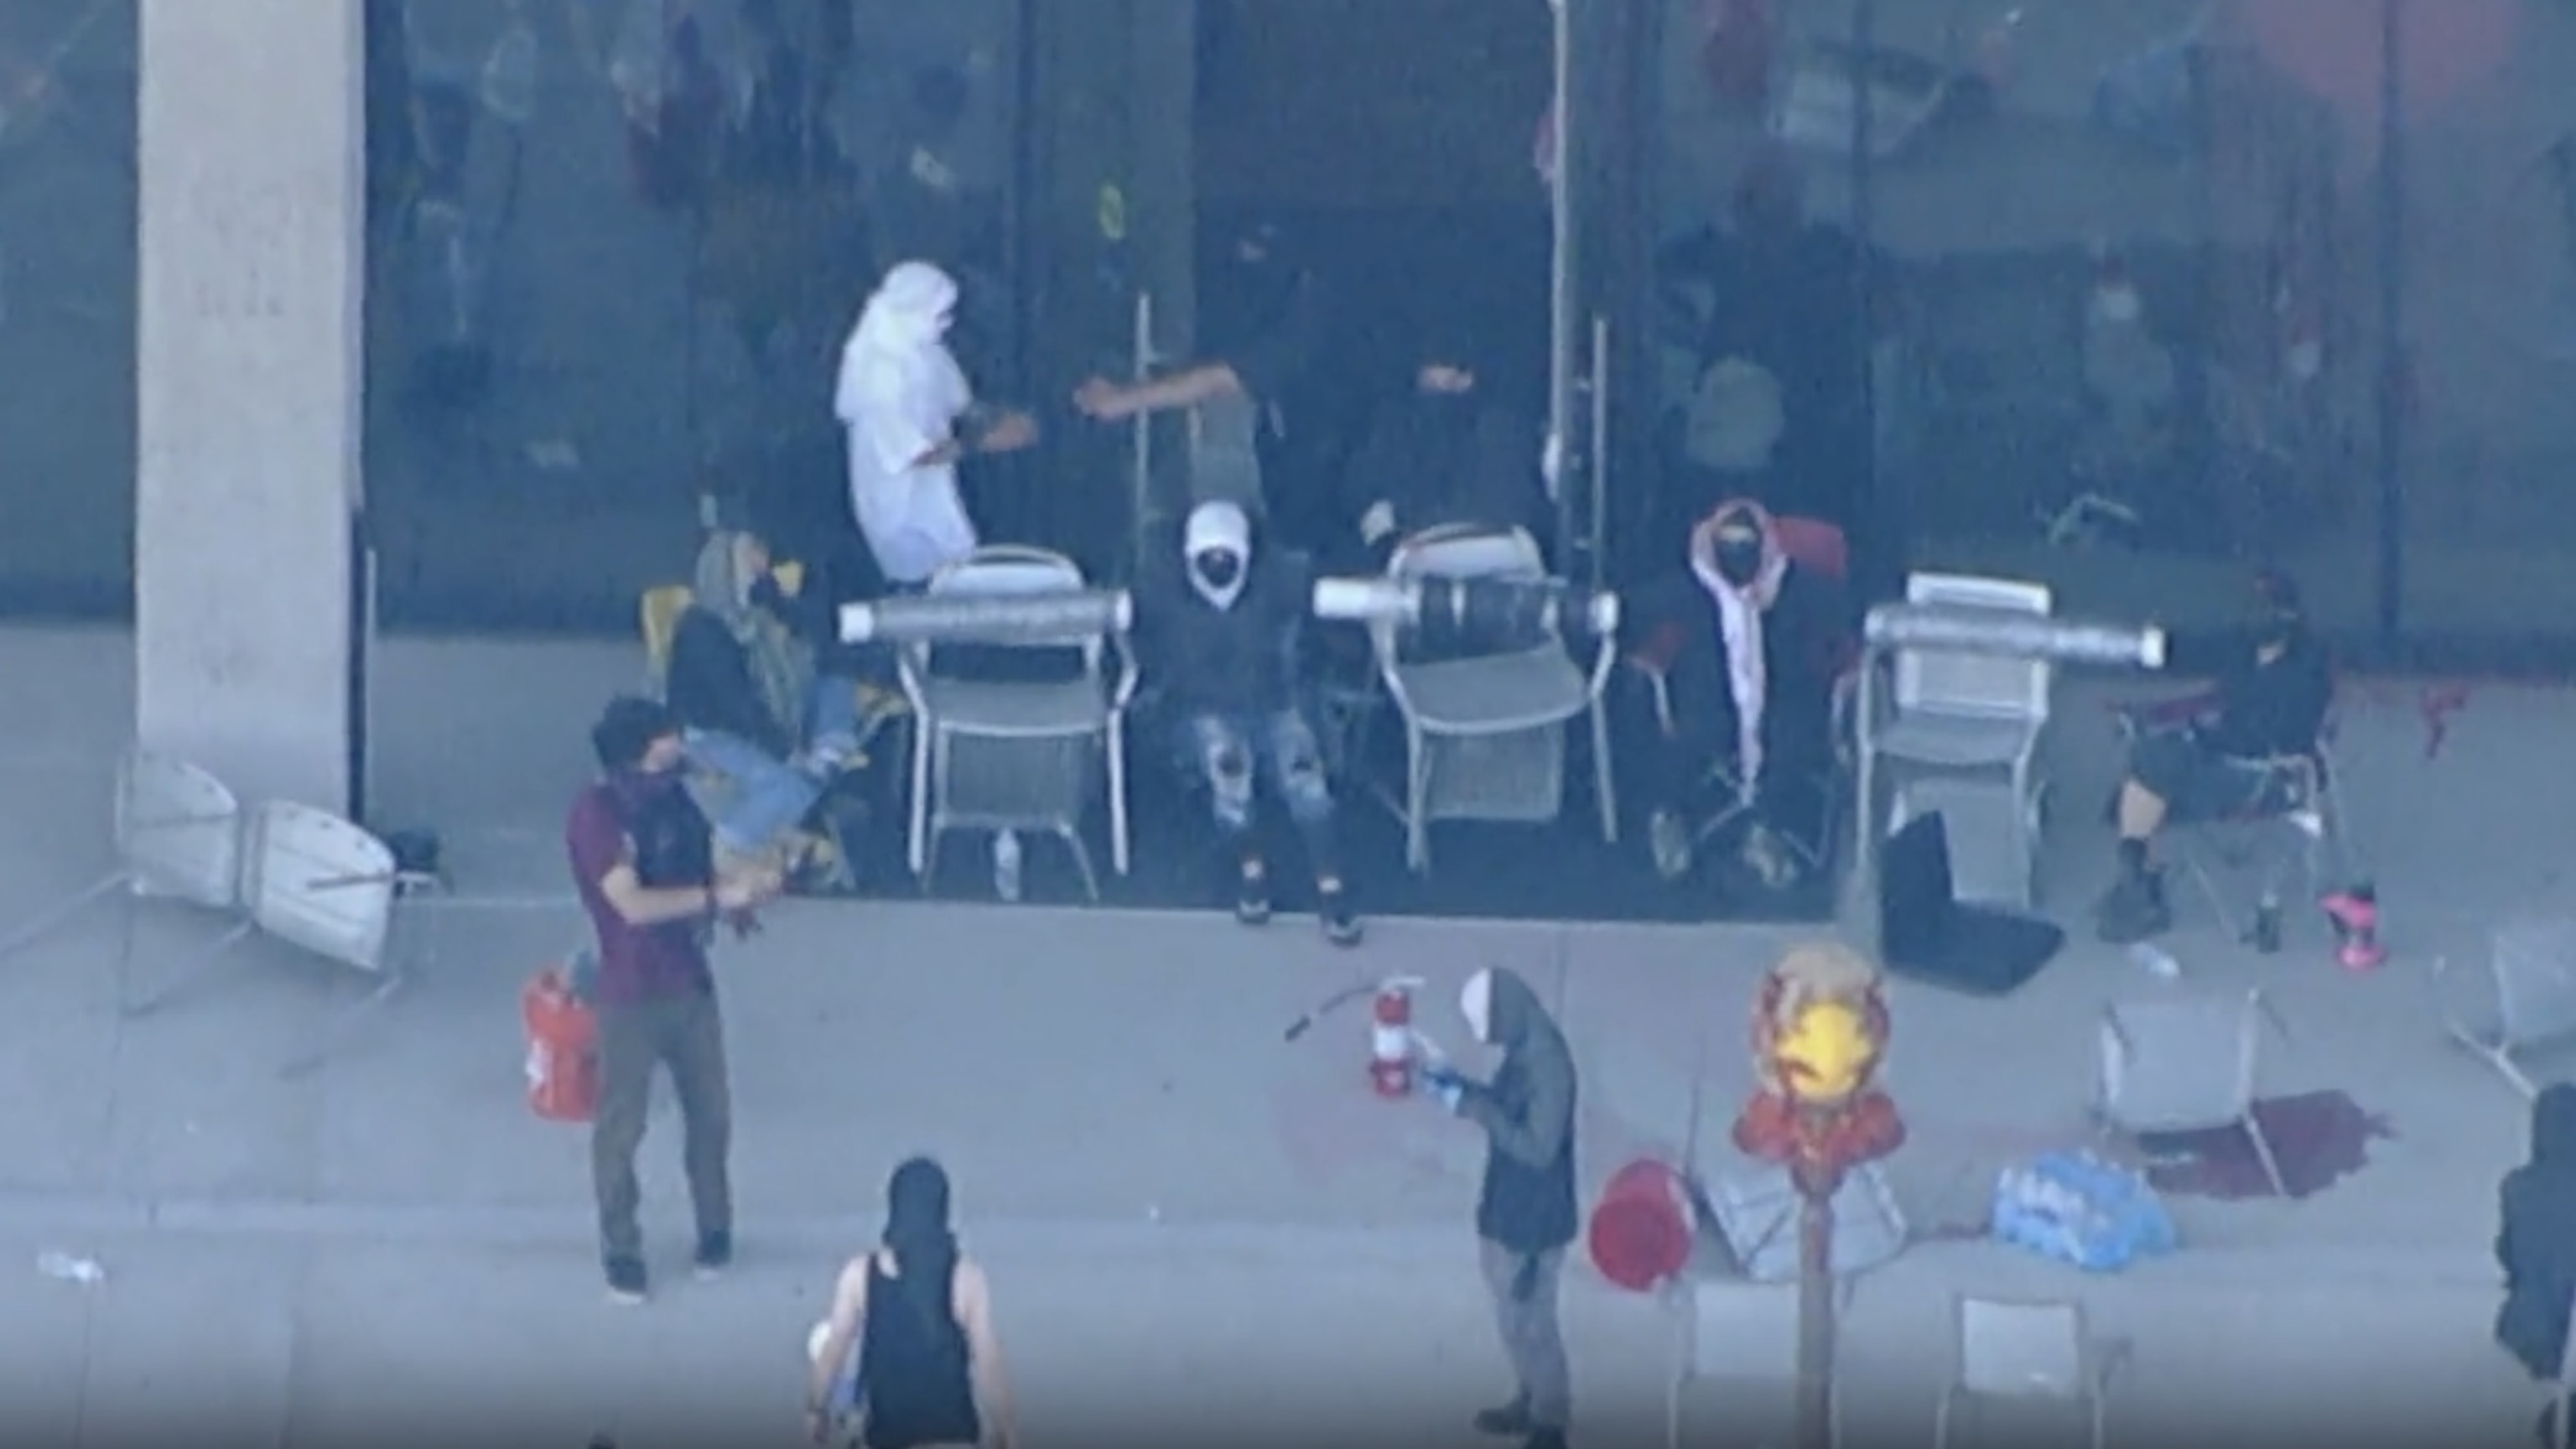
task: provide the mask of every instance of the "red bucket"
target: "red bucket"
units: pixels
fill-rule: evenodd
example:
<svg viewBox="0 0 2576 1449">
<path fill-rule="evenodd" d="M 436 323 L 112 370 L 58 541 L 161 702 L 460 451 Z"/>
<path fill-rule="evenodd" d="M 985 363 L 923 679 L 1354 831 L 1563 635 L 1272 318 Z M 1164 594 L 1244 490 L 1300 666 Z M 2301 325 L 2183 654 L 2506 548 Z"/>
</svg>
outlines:
<svg viewBox="0 0 2576 1449">
<path fill-rule="evenodd" d="M 1623 1167 L 1611 1177 L 1590 1217 L 1586 1242 L 1597 1270 L 1611 1283 L 1633 1292 L 1649 1292 L 1687 1268 L 1695 1247 L 1695 1213 L 1684 1175 L 1668 1162 L 1642 1158 Z"/>
</svg>

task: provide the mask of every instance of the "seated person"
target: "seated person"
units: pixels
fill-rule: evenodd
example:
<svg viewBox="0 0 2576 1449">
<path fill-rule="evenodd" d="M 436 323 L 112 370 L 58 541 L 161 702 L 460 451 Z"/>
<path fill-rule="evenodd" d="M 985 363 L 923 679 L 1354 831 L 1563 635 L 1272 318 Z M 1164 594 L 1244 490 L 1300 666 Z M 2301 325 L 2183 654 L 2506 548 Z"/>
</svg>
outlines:
<svg viewBox="0 0 2576 1449">
<path fill-rule="evenodd" d="M 2209 712 L 2188 727 L 2143 733 L 2136 738 L 2114 808 L 2119 838 L 2117 878 L 2096 909 L 2100 938 L 2119 945 L 2144 940 L 2170 927 L 2171 917 L 2160 875 L 2151 861 L 2151 842 L 2167 822 L 2202 822 L 2291 803 L 2266 799 L 2284 783 L 2277 762 L 2292 757 L 2314 758 L 2333 692 L 2330 661 L 2322 645 L 2309 633 L 2294 584 L 2282 575 L 2266 573 L 2258 580 L 2253 648 L 2237 652 L 2221 669 Z"/>
<path fill-rule="evenodd" d="M 1654 720 L 1638 777 L 1649 798 L 1649 839 L 1657 871 L 1676 880 L 1691 870 L 1700 823 L 1732 810 L 1750 818 L 1739 847 L 1742 860 L 1766 889 L 1786 889 L 1804 873 L 1790 841 L 1822 842 L 1826 833 L 1824 784 L 1833 768 L 1832 696 L 1849 634 L 1841 586 L 1800 568 L 1783 552 L 1773 520 L 1759 504 L 1737 499 L 1722 504 L 1692 531 L 1688 555 L 1695 596 L 1679 601 L 1661 625 L 1668 718 Z"/>
<path fill-rule="evenodd" d="M 668 703 L 683 727 L 683 742 L 692 765 L 728 778 L 732 794 L 712 823 L 719 851 L 732 862 L 787 867 L 804 863 L 799 831 L 837 773 L 857 755 L 861 741 L 858 696 L 853 679 L 817 670 L 815 651 L 779 614 L 789 606 L 770 571 L 769 549 L 758 535 L 746 530 L 719 530 L 710 535 L 698 561 L 692 606 L 681 616 L 673 641 L 667 684 Z"/>
<path fill-rule="evenodd" d="M 1210 787 L 1215 822 L 1239 860 L 1238 918 L 1250 925 L 1266 921 L 1271 907 L 1266 865 L 1254 833 L 1256 774 L 1266 772 L 1304 841 L 1317 884 L 1319 917 L 1326 936 L 1337 945 L 1355 945 L 1362 934 L 1337 864 L 1333 803 L 1316 735 L 1297 702 L 1299 633 L 1307 608 L 1305 569 L 1293 555 L 1256 551 L 1249 516 L 1234 502 L 1202 502 L 1187 517 L 1178 546 L 1150 554 L 1139 581 L 1139 632 L 1145 668 L 1172 709 L 1188 759 Z"/>
<path fill-rule="evenodd" d="M 1381 413 L 1346 474 L 1344 505 L 1369 569 L 1382 569 L 1396 544 L 1409 535 L 1443 523 L 1537 530 L 1544 501 L 1538 429 L 1497 397 L 1476 349 L 1460 340 L 1433 337 L 1421 348 L 1409 391 Z"/>
<path fill-rule="evenodd" d="M 2576 1310 L 2576 1237 L 2569 1228 L 2576 1219 L 2576 1085 L 2557 1083 L 2543 1089 L 2532 1106 L 2529 1161 L 2505 1174 L 2499 1189 L 2500 1224 L 2494 1252 L 2505 1277 L 2505 1297 L 2494 1322 L 2495 1339 L 2535 1380 L 2554 1385 L 2567 1351 L 2571 1312 Z M 2544 1434 L 2554 1414 L 2565 1409 L 2555 1404 L 2543 1415 Z"/>
</svg>

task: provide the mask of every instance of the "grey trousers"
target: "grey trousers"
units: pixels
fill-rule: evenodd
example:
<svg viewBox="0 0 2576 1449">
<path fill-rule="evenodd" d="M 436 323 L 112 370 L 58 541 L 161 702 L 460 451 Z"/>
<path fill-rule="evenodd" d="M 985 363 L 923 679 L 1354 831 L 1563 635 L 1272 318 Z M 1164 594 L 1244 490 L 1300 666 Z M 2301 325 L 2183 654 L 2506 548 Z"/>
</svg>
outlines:
<svg viewBox="0 0 2576 1449">
<path fill-rule="evenodd" d="M 1498 1333 L 1516 1381 L 1517 1396 L 1525 1403 L 1534 1429 L 1565 1431 L 1570 1414 L 1570 1372 L 1558 1320 L 1559 1287 L 1566 1251 L 1560 1248 L 1529 1256 L 1487 1240 L 1480 1240 L 1482 1273 L 1494 1303 Z"/>
</svg>

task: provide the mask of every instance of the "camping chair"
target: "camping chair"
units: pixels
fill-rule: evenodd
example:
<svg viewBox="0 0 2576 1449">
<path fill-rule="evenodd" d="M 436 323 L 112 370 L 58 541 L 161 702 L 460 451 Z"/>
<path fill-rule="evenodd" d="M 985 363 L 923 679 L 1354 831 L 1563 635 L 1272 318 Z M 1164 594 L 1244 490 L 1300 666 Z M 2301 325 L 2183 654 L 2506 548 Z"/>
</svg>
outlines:
<svg viewBox="0 0 2576 1449">
<path fill-rule="evenodd" d="M 1764 1386 L 1777 1391 L 1781 1409 L 1789 1409 L 1799 1377 L 1800 1291 L 1796 1282 L 1767 1282 L 1738 1279 L 1683 1278 L 1668 1287 L 1661 1298 L 1671 1328 L 1667 1385 L 1667 1449 L 1679 1449 L 1684 1437 L 1687 1392 L 1694 1384 L 1711 1381 Z M 1841 1278 L 1835 1291 L 1843 1303 L 1849 1303 L 1853 1279 Z M 1839 1418 L 1839 1403 L 1833 1405 L 1833 1417 Z M 1839 1423 L 1830 1432 L 1839 1437 Z"/>
<path fill-rule="evenodd" d="M 2185 868 L 2225 929 L 2238 939 L 2267 950 L 2278 948 L 2284 892 L 2295 888 L 2311 901 L 2348 884 L 2351 863 L 2333 749 L 2336 726 L 2330 715 L 2312 751 L 2234 762 L 2260 772 L 2261 782 L 2244 808 L 2215 819 L 2174 825 L 2168 834 Z M 2141 705 L 2114 706 L 2115 717 L 2127 745 L 2150 733 L 2189 728 L 2212 719 L 2218 701 L 2213 693 Z M 2221 883 L 2221 876 L 2253 876 L 2258 894 L 2251 915 L 2239 909 Z"/>
<path fill-rule="evenodd" d="M 1831 657 L 1818 662 L 1833 682 L 1829 718 L 1833 738 L 1832 763 L 1822 781 L 1822 828 L 1817 839 L 1787 839 L 1810 870 L 1822 870 L 1829 854 L 1835 823 L 1845 805 L 1842 794 L 1850 763 L 1849 716 L 1859 650 L 1857 637 L 1832 642 Z M 1827 521 L 1785 516 L 1773 522 L 1783 552 L 1800 569 L 1840 590 L 1849 586 L 1849 543 L 1841 528 Z M 1645 685 L 1656 724 L 1669 739 L 1680 729 L 1670 694 L 1670 674 L 1687 633 L 1670 621 L 1650 631 L 1625 657 L 1625 663 Z M 1688 826 L 1694 851 L 1750 813 L 1741 781 L 1730 764 L 1720 759 L 1712 764 L 1702 783 L 1714 786 L 1723 802 L 1712 814 Z M 1690 607 L 1708 607 L 1705 599 L 1694 597 Z"/>
<path fill-rule="evenodd" d="M 2536 1098 L 2540 1085 L 2533 1077 L 2527 1057 L 2576 1041 L 2576 928 L 2565 922 L 2523 922 L 2500 927 L 2492 936 L 2488 964 L 2489 1001 L 2484 1011 L 2464 1014 L 2454 1009 L 2456 992 L 2443 991 L 2442 1013 L 2449 1036 L 2491 1067 L 2526 1098 Z M 2449 958 L 2437 958 L 2433 974 L 2439 991 L 2452 973 Z"/>
<path fill-rule="evenodd" d="M 2239 995 L 2205 995 L 2114 1003 L 2105 1010 L 2100 1033 L 2100 1065 L 2095 1111 L 2102 1126 L 2131 1137 L 2232 1128 L 2244 1132 L 2274 1192 L 2285 1199 L 2291 1195 L 2265 1131 L 2255 1112 L 2259 1054 L 2265 1020 L 2285 1030 L 2259 990 L 2249 990 Z"/>
<path fill-rule="evenodd" d="M 217 947 L 197 954 L 157 992 L 124 1008 L 124 1015 L 135 1020 L 156 1012 L 255 931 L 362 974 L 374 983 L 369 994 L 325 1029 L 311 1052 L 287 1064 L 290 1076 L 318 1066 L 348 1031 L 394 996 L 407 981 L 400 963 L 389 951 L 396 903 L 408 893 L 438 887 L 437 877 L 401 869 L 390 846 L 360 826 L 326 812 L 286 801 L 271 801 L 257 809 L 245 834 L 241 893 L 248 929 L 236 931 Z"/>
<path fill-rule="evenodd" d="M 1959 847 L 1963 895 L 2021 908 L 2032 906 L 2037 896 L 2041 785 L 2037 777 L 2037 751 L 2050 716 L 2054 666 L 2045 661 L 1905 649 L 1894 656 L 1893 712 L 1886 720 L 1858 719 L 1863 777 L 1874 781 L 1880 761 L 1909 765 L 1936 778 L 1900 787 L 1896 821 L 1938 809 L 1950 820 L 1954 845 Z M 1971 576 L 1917 573 L 1907 580 L 1908 604 L 2046 616 L 2053 607 L 2047 585 Z M 1962 826 L 2000 814 L 2004 859 L 1976 847 L 1990 833 Z M 2004 775 L 2002 797 L 1976 777 Z"/>
<path fill-rule="evenodd" d="M 1421 654 L 1417 632 L 1391 620 L 1371 624 L 1372 654 L 1405 731 L 1406 790 L 1397 811 L 1407 831 L 1407 864 L 1418 873 L 1429 868 L 1429 826 L 1435 819 L 1544 824 L 1562 813 L 1567 723 L 1588 713 L 1601 829 L 1605 840 L 1617 840 L 1617 820 L 1604 692 L 1616 651 L 1610 628 L 1601 629 L 1589 673 L 1576 667 L 1561 629 L 1533 644 Z M 1539 546 L 1526 530 L 1447 524 L 1417 533 L 1401 542 L 1389 560 L 1388 577 L 1399 584 L 1435 578 L 1546 582 L 1549 577 Z"/>
<path fill-rule="evenodd" d="M 639 624 L 647 661 L 646 682 L 647 693 L 657 699 L 665 696 L 669 666 L 680 619 L 694 603 L 694 591 L 687 585 L 663 585 L 647 589 L 639 598 Z"/>
<path fill-rule="evenodd" d="M 122 890 L 132 897 L 162 897 L 235 919 L 211 949 L 218 954 L 239 941 L 252 927 L 238 918 L 241 900 L 242 811 L 234 794 L 206 771 L 170 756 L 134 748 L 118 762 L 112 811 L 116 866 L 83 890 L 40 914 L 0 941 L 0 960 L 13 956 L 61 929 L 92 905 Z"/>
<path fill-rule="evenodd" d="M 1961 1409 L 1995 1403 L 2050 1404 L 2083 1410 L 2089 1422 L 2089 1449 L 2103 1449 L 2107 1427 L 2107 1403 L 2111 1387 L 2132 1356 L 2128 1341 L 2094 1336 L 2081 1303 L 2069 1301 L 2011 1301 L 1959 1294 L 1955 1300 L 1954 1374 L 1937 1399 L 1933 1449 L 1947 1449 Z"/>
<path fill-rule="evenodd" d="M 1068 845 L 1093 900 L 1100 889 L 1079 825 L 1105 774 L 1114 869 L 1123 876 L 1130 866 L 1123 722 L 1137 690 L 1137 669 L 1127 635 L 1113 631 L 1030 643 L 906 644 L 899 653 L 899 674 L 913 713 L 909 860 L 927 892 L 937 839 L 949 829 L 1030 830 L 1054 835 Z M 927 590 L 932 597 L 985 597 L 1078 592 L 1088 587 L 1077 565 L 1057 552 L 1018 546 L 988 546 L 934 574 Z M 983 677 L 954 667 L 968 651 L 993 659 L 1061 667 L 1033 679 Z M 1110 681 L 1106 662 L 1114 652 L 1118 676 Z"/>
</svg>

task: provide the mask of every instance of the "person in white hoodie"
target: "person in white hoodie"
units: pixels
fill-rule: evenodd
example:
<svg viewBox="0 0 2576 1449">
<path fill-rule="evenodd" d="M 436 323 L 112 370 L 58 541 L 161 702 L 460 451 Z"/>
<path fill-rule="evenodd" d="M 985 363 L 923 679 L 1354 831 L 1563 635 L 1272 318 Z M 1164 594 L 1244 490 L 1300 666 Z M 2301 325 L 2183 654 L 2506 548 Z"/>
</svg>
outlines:
<svg viewBox="0 0 2576 1449">
<path fill-rule="evenodd" d="M 892 267 L 869 299 L 842 353 L 834 409 L 846 431 L 849 487 L 855 518 L 888 585 L 898 591 L 919 590 L 939 568 L 972 554 L 979 540 L 959 490 L 957 463 L 964 457 L 1012 452 L 1036 442 L 1038 427 L 1026 412 L 980 406 L 945 341 L 959 299 L 955 281 L 929 262 L 907 261 Z"/>
</svg>

